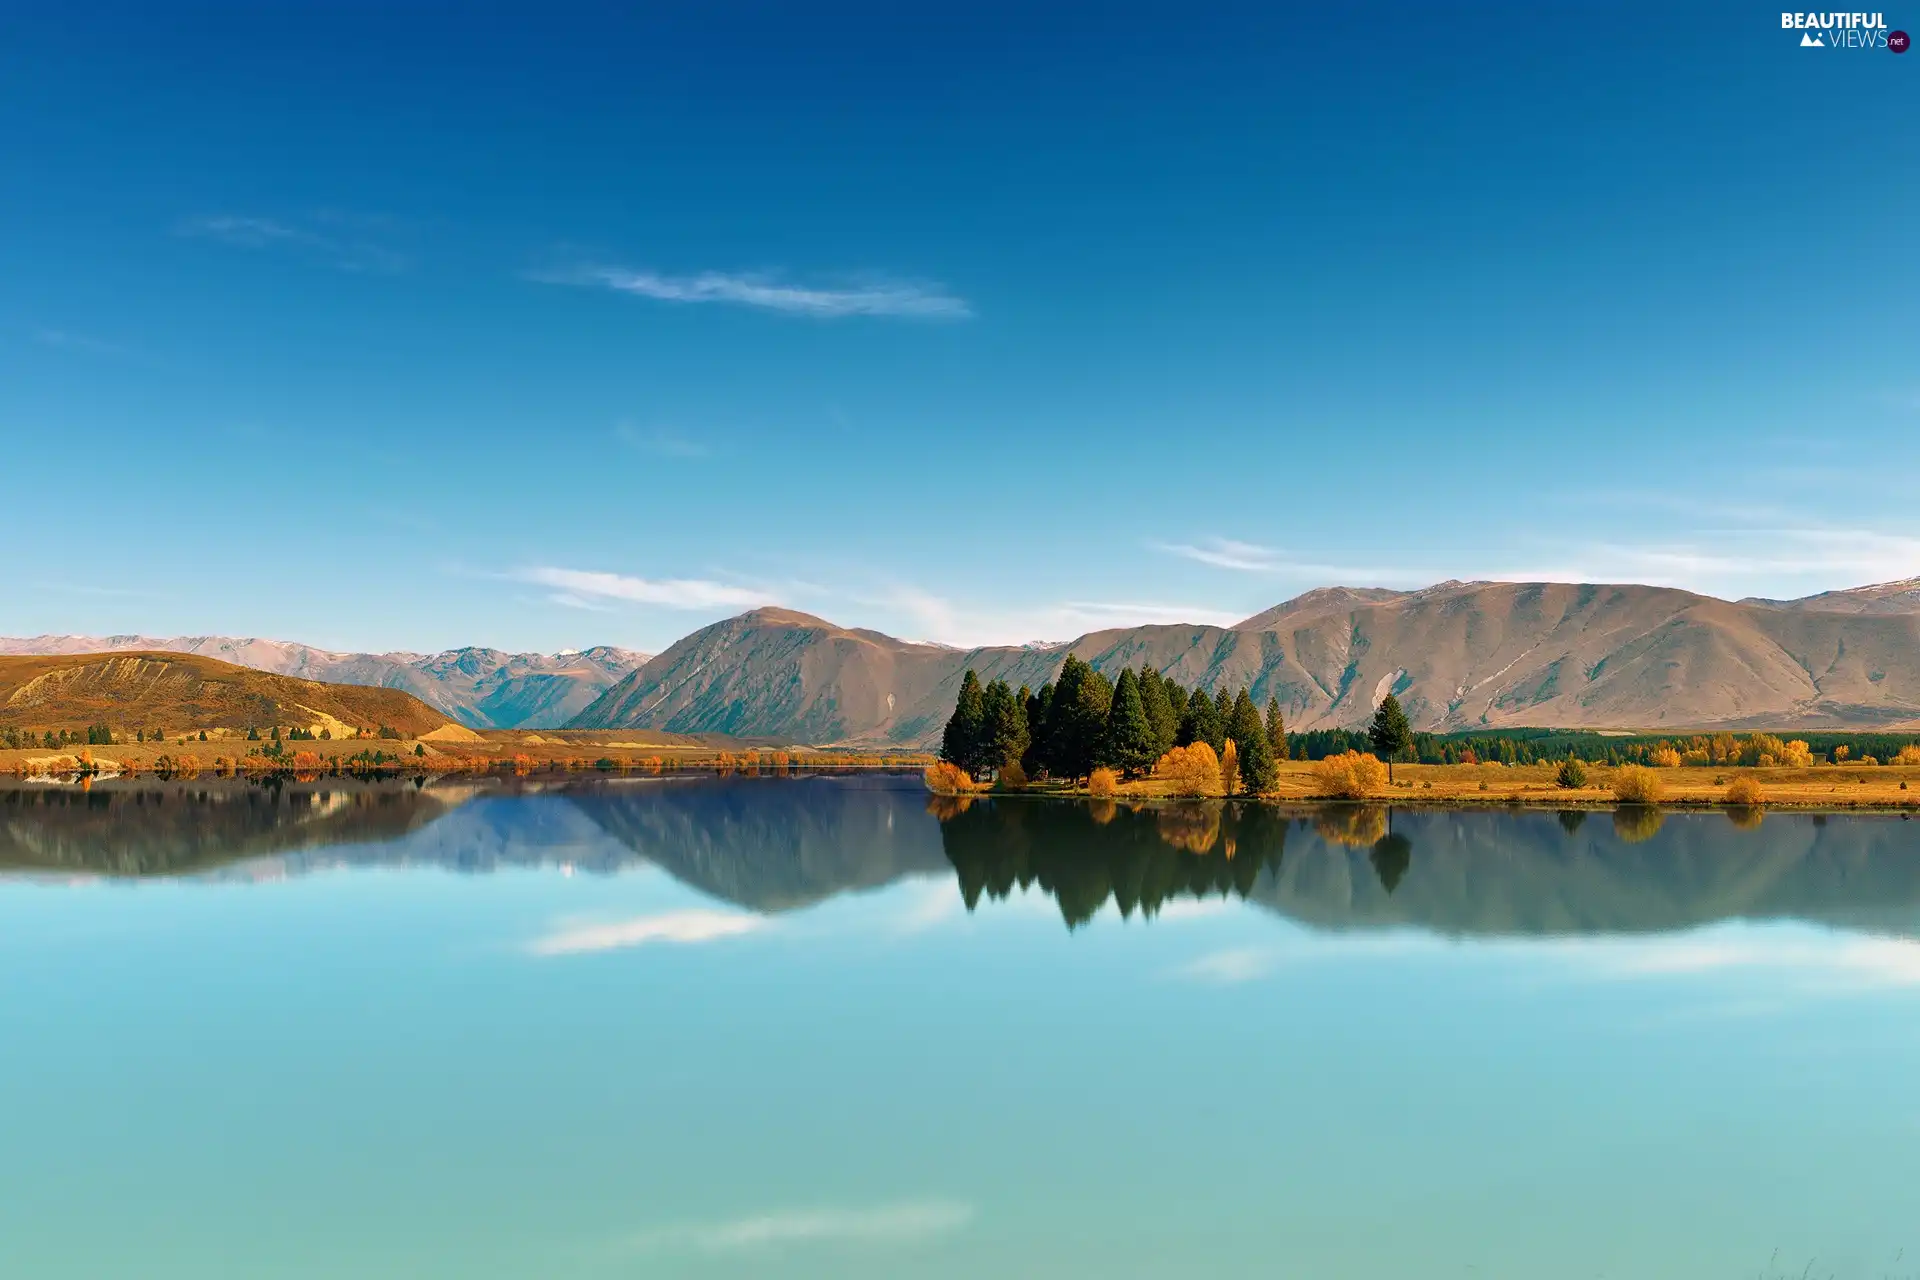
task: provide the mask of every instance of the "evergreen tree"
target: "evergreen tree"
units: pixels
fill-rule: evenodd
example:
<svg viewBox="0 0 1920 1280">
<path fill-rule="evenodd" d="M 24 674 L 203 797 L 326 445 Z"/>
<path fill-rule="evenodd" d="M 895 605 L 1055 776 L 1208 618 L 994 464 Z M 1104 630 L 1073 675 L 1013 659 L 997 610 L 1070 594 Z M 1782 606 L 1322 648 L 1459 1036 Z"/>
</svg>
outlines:
<svg viewBox="0 0 1920 1280">
<path fill-rule="evenodd" d="M 1100 764 L 1121 770 L 1124 776 L 1135 776 L 1150 768 L 1156 758 L 1153 748 L 1153 730 L 1146 713 L 1140 693 L 1140 683 L 1132 669 L 1123 667 L 1111 698 L 1097 757 Z"/>
<path fill-rule="evenodd" d="M 1079 658 L 1069 655 L 1062 667 L 1048 711 L 1046 756 L 1048 772 L 1061 778 L 1076 779 L 1087 776 L 1095 766 L 1095 757 L 1104 728 L 1112 691 L 1106 679 Z"/>
<path fill-rule="evenodd" d="M 1223 684 L 1216 689 L 1214 698 L 1216 712 L 1220 722 L 1224 726 L 1230 722 L 1233 708 L 1233 698 L 1227 686 Z"/>
<path fill-rule="evenodd" d="M 1270 696 L 1266 711 L 1265 729 L 1268 746 L 1273 760 L 1277 763 L 1288 759 L 1288 748 L 1282 711 L 1277 698 Z"/>
<path fill-rule="evenodd" d="M 1003 680 L 996 680 L 987 686 L 983 700 L 983 731 L 976 763 L 978 772 L 993 771 L 997 773 L 1009 764 L 1017 764 L 1027 749 L 1029 733 L 1025 710 L 1027 692 L 1024 687 L 1016 695 Z"/>
<path fill-rule="evenodd" d="M 941 751 L 942 759 L 957 766 L 971 774 L 980 754 L 985 724 L 984 692 L 973 668 L 965 671 L 954 711 L 944 730 Z"/>
<path fill-rule="evenodd" d="M 1162 676 L 1162 686 L 1169 703 L 1176 729 L 1185 714 L 1189 698 L 1188 691 L 1176 681 Z"/>
<path fill-rule="evenodd" d="M 1238 770 L 1244 790 L 1249 794 L 1259 795 L 1271 790 L 1277 779 L 1277 771 L 1260 717 L 1247 690 L 1243 688 L 1234 700 L 1226 737 L 1235 741 Z"/>
<path fill-rule="evenodd" d="M 1140 677 L 1141 699 L 1151 732 L 1153 756 L 1156 760 L 1173 746 L 1178 728 L 1178 719 L 1173 710 L 1167 694 L 1167 683 L 1150 667 L 1143 665 Z"/>
<path fill-rule="evenodd" d="M 1206 742 L 1218 756 L 1224 749 L 1225 735 L 1225 720 L 1219 715 L 1217 703 L 1202 690 L 1195 689 L 1189 700 L 1177 736 L 1177 744 L 1184 746 L 1199 742 Z"/>
<path fill-rule="evenodd" d="M 1388 764 L 1389 784 L 1392 784 L 1392 765 L 1396 756 L 1413 748 L 1412 736 L 1409 723 L 1396 697 L 1390 692 L 1380 704 L 1368 728 L 1368 739 L 1373 748 Z M 1503 740 L 1503 746 L 1511 746 Z"/>
<path fill-rule="evenodd" d="M 1022 768 L 1029 778 L 1038 778 L 1047 772 L 1045 739 L 1048 711 L 1055 690 L 1051 682 L 1043 683 L 1038 693 L 1028 697 L 1025 707 L 1028 730 L 1028 744 L 1021 760 Z"/>
</svg>

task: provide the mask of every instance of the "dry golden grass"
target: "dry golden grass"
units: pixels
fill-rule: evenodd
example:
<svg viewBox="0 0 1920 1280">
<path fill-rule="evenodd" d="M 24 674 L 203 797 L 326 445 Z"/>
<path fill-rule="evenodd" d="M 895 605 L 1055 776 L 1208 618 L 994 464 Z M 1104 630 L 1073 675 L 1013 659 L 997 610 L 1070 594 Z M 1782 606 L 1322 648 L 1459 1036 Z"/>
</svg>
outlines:
<svg viewBox="0 0 1920 1280">
<path fill-rule="evenodd" d="M 1769 809 L 1920 808 L 1920 766 L 1864 766 L 1856 762 L 1841 766 L 1751 768 L 1730 766 L 1665 768 L 1655 773 L 1668 806 L 1724 806 L 1728 785 L 1746 776 L 1762 787 Z M 1386 787 L 1383 774 L 1372 798 L 1395 804 L 1571 806 L 1609 807 L 1619 802 L 1612 786 L 1621 769 L 1588 763 L 1583 787 L 1562 789 L 1556 781 L 1558 762 L 1525 766 L 1477 765 L 1395 765 L 1395 786 Z M 1267 798 L 1282 802 L 1307 803 L 1330 795 L 1319 773 L 1324 762 L 1281 761 L 1276 786 Z M 1122 785 L 1122 797 L 1178 799 L 1169 779 L 1154 777 Z"/>
</svg>

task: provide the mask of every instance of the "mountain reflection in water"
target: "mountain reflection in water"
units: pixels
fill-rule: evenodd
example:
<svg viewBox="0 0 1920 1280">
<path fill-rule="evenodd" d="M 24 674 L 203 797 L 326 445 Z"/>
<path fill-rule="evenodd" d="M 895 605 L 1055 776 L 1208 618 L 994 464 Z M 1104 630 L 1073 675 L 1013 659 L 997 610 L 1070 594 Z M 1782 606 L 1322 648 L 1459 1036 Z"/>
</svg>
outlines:
<svg viewBox="0 0 1920 1280">
<path fill-rule="evenodd" d="M 717 899 L 769 914 L 911 877 L 953 876 L 970 911 L 1023 891 L 1047 893 L 1071 928 L 1112 904 L 1122 916 L 1152 916 L 1176 899 L 1232 898 L 1323 929 L 1410 927 L 1456 936 L 1667 931 L 1730 918 L 1790 918 L 1920 937 L 1920 827 L 1898 815 L 1684 813 L 1404 810 L 1352 805 L 1303 810 L 1218 802 L 1133 807 L 1016 797 L 931 801 L 913 779 L 868 776 L 432 784 L 333 782 L 264 787 L 229 781 L 111 782 L 94 787 L 0 786 L 0 872 L 61 876 L 284 875 L 338 866 L 421 866 L 468 872 L 543 865 L 606 873 L 650 864 Z"/>
</svg>

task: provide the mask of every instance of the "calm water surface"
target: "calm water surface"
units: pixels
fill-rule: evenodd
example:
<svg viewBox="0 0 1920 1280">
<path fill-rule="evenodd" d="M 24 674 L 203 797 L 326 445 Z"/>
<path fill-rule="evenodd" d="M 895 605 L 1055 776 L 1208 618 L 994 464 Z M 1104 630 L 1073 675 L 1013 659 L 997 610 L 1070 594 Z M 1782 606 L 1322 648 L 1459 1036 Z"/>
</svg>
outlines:
<svg viewBox="0 0 1920 1280">
<path fill-rule="evenodd" d="M 0 791 L 0 1275 L 11 1277 L 1087 1277 L 1616 1278 L 1913 1277 L 1920 1266 L 1920 823 L 1880 817 L 1673 815 L 1657 825 L 1625 814 L 1147 811 L 1012 800 L 933 808 L 911 780 L 737 780 L 524 787 L 161 784 Z"/>
</svg>

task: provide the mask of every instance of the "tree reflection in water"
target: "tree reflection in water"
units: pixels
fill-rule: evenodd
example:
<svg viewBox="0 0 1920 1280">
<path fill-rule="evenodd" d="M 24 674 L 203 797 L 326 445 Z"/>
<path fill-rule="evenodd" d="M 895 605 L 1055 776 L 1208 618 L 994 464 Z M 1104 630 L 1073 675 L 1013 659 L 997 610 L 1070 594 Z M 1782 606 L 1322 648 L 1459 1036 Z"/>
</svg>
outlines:
<svg viewBox="0 0 1920 1280">
<path fill-rule="evenodd" d="M 1068 803 L 995 799 L 952 814 L 941 821 L 941 838 L 969 911 L 984 897 L 996 900 L 1035 886 L 1055 898 L 1070 929 L 1090 920 L 1111 897 L 1125 918 L 1138 912 L 1151 917 L 1174 898 L 1246 897 L 1263 871 L 1277 871 L 1283 857 L 1289 820 L 1268 806 L 1196 803 L 1136 809 L 1108 802 L 1100 807 Z"/>
</svg>

